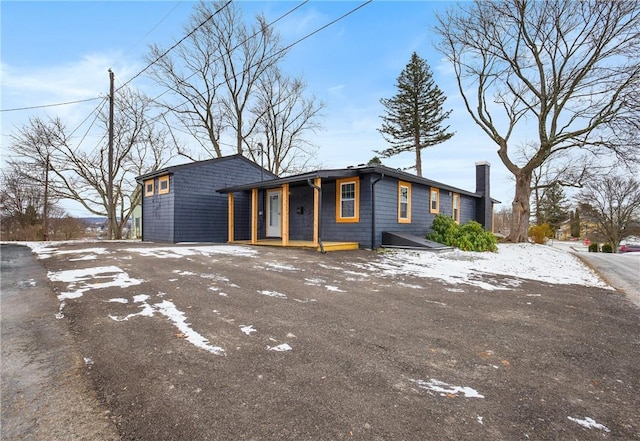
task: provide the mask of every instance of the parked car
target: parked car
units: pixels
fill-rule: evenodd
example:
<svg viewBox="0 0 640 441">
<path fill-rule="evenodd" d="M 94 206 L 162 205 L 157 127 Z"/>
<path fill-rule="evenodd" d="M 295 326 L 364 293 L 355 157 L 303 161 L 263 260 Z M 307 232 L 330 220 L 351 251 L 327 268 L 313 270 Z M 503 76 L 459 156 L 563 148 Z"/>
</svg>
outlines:
<svg viewBox="0 0 640 441">
<path fill-rule="evenodd" d="M 636 252 L 640 252 L 640 244 L 624 244 L 619 247 L 618 253 Z"/>
</svg>

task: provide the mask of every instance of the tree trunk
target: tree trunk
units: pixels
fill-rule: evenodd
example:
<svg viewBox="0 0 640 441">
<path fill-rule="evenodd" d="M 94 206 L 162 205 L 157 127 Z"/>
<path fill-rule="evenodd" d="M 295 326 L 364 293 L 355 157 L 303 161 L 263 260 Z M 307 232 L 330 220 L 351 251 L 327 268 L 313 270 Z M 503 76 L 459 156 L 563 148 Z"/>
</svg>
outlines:
<svg viewBox="0 0 640 441">
<path fill-rule="evenodd" d="M 421 158 L 420 137 L 420 133 L 417 129 L 414 133 L 414 146 L 416 153 L 416 172 L 417 176 L 422 177 L 422 167 Z"/>
<path fill-rule="evenodd" d="M 514 174 L 516 179 L 515 196 L 512 205 L 512 210 L 511 229 L 509 234 L 505 240 L 516 243 L 528 241 L 528 230 L 530 214 L 530 207 L 531 185 L 532 173 L 522 170 L 520 170 Z"/>
</svg>

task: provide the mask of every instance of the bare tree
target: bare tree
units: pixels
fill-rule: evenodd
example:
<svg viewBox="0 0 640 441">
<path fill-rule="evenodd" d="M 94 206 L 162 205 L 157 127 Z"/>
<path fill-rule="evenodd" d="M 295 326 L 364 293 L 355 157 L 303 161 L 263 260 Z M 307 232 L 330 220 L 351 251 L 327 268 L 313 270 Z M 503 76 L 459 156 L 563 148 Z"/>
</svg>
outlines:
<svg viewBox="0 0 640 441">
<path fill-rule="evenodd" d="M 596 226 L 594 233 L 602 237 L 612 245 L 613 249 L 617 249 L 622 239 L 633 234 L 640 234 L 640 182 L 630 178 L 623 178 L 616 176 L 604 176 L 588 182 L 578 196 L 582 220 L 589 222 Z"/>
<path fill-rule="evenodd" d="M 250 110 L 256 99 L 256 89 L 261 78 L 284 57 L 286 51 L 280 46 L 279 35 L 270 28 L 264 16 L 258 14 L 253 25 L 247 26 L 240 11 L 234 3 L 208 2 L 201 1 L 195 8 L 187 28 L 188 32 L 194 31 L 189 38 L 171 52 L 165 55 L 166 50 L 156 45 L 152 46 L 148 57 L 148 61 L 156 61 L 149 71 L 152 78 L 160 85 L 171 91 L 180 104 L 165 102 L 163 106 L 173 111 L 182 125 L 199 143 L 208 157 L 219 157 L 223 155 L 222 135 L 229 134 L 233 139 L 237 153 L 242 153 L 247 140 L 256 133 L 257 118 L 251 118 Z M 192 159 L 191 153 L 183 150 L 179 152 Z"/>
<path fill-rule="evenodd" d="M 515 196 L 512 204 L 514 216 L 508 239 L 515 242 L 526 241 L 530 210 L 531 181 L 534 170 L 566 151 L 598 155 L 613 154 L 627 162 L 637 160 L 638 144 L 631 143 L 629 125 L 637 116 L 638 107 L 632 98 L 640 86 L 640 66 L 637 55 L 640 49 L 640 3 L 635 1 L 561 0 L 545 2 L 522 0 L 507 0 L 488 2 L 478 0 L 473 3 L 465 3 L 441 16 L 436 30 L 442 38 L 439 49 L 452 63 L 460 92 L 468 112 L 474 121 L 498 146 L 498 155 L 515 179 Z M 528 161 L 518 163 L 511 142 L 518 129 L 530 122 L 534 123 L 537 131 L 537 147 L 527 155 Z"/>
<path fill-rule="evenodd" d="M 324 104 L 317 102 L 314 97 L 305 98 L 304 93 L 306 85 L 302 79 L 286 77 L 279 69 L 274 67 L 265 73 L 258 82 L 257 93 L 258 98 L 257 103 L 252 110 L 257 123 L 256 139 L 265 139 L 265 143 L 259 142 L 251 144 L 245 140 L 249 157 L 256 163 L 261 163 L 260 155 L 264 155 L 266 161 L 265 168 L 276 175 L 301 173 L 315 156 L 315 147 L 303 139 L 306 132 L 314 132 L 320 128 L 318 121 Z"/>
<path fill-rule="evenodd" d="M 110 207 L 107 195 L 107 184 L 109 180 L 106 135 L 87 151 L 74 144 L 61 120 L 57 117 L 46 121 L 39 118 L 33 118 L 11 137 L 11 149 L 21 160 L 34 165 L 42 164 L 48 158 L 51 193 L 61 199 L 70 199 L 78 202 L 91 213 L 106 217 Z M 148 114 L 152 104 L 141 94 L 121 88 L 116 99 L 116 116 L 114 120 L 114 145 L 113 188 L 114 210 L 118 215 L 112 238 L 119 239 L 133 209 L 140 201 L 140 189 L 135 181 L 135 177 L 160 167 L 169 159 L 171 147 L 167 143 L 168 136 L 152 124 Z M 103 126 L 102 134 L 107 133 L 108 115 L 102 112 L 97 116 Z M 45 183 L 37 176 L 33 177 L 41 186 Z"/>
</svg>

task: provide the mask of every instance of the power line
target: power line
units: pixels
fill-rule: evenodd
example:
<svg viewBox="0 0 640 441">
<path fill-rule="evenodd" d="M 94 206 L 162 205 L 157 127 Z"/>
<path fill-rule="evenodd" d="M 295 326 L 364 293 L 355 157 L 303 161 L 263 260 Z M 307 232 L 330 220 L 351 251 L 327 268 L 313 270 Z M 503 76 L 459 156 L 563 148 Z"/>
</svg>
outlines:
<svg viewBox="0 0 640 441">
<path fill-rule="evenodd" d="M 94 97 L 92 98 L 58 103 L 42 105 L 33 106 L 17 108 L 4 109 L 0 110 L 0 112 L 10 112 L 15 111 L 30 110 L 44 108 L 68 105 L 82 103 L 101 99 L 104 97 Z"/>
<path fill-rule="evenodd" d="M 310 1 L 308 0 L 304 0 L 304 1 L 288 11 L 273 21 L 266 25 L 266 28 L 269 28 L 298 9 Z M 261 29 L 237 44 L 227 52 L 231 53 L 239 47 L 240 47 L 250 40 L 258 35 L 264 31 Z M 165 90 L 165 91 L 150 100 L 155 102 L 160 97 L 169 92 L 170 89 Z M 200 72 L 195 72 L 183 79 L 183 81 L 189 80 Z M 222 59 L 222 55 L 221 55 L 211 62 L 214 63 Z M 254 66 L 250 66 L 250 68 Z"/>
<path fill-rule="evenodd" d="M 142 74 L 161 59 L 165 56 L 172 50 L 181 44 L 185 40 L 195 33 L 199 29 L 230 4 L 231 4 L 232 0 L 228 0 L 222 7 L 209 16 L 202 22 L 197 26 L 190 32 L 150 63 L 144 68 L 121 86 L 116 91 L 116 92 L 125 87 L 131 82 Z"/>
<path fill-rule="evenodd" d="M 305 40 L 327 28 L 373 2 L 373 0 L 367 0 L 367 1 L 354 8 L 337 18 L 304 36 L 291 44 L 285 47 L 255 64 L 250 66 L 233 76 L 232 78 L 235 78 L 245 73 L 250 69 L 267 60 L 275 57 L 290 49 Z M 158 116 L 154 118 L 155 121 L 172 111 L 176 111 L 182 106 L 190 101 L 188 99 L 180 104 L 167 109 Z M 268 27 L 304 4 L 309 0 L 305 0 L 304 2 L 282 16 L 267 26 Z M 225 80 L 213 86 L 217 88 L 224 84 L 229 79 L 225 79 Z M 169 89 L 151 100 L 154 101 L 169 91 Z M 199 73 L 200 72 L 194 72 L 193 74 L 184 79 L 187 80 Z M 232 49 L 236 49 L 241 43 Z M 253 38 L 256 34 L 248 38 Z M 222 57 L 220 55 L 216 61 Z M 246 38 L 245 42 L 249 40 Z"/>
<path fill-rule="evenodd" d="M 183 0 L 179 0 L 173 7 L 165 16 L 161 18 L 159 22 L 135 43 L 122 55 L 126 56 L 128 53 L 148 36 L 157 29 L 159 25 L 163 23 L 175 10 L 179 6 L 183 3 Z"/>
<path fill-rule="evenodd" d="M 158 58 L 148 65 L 137 74 L 121 86 L 120 86 L 116 92 L 126 86 L 132 81 L 143 73 L 159 60 L 189 37 L 194 33 L 214 16 L 228 6 L 232 0 L 229 1 L 195 28 L 188 34 L 161 55 Z M 68 105 L 92 101 L 102 99 L 102 97 L 94 97 L 91 98 L 80 100 L 43 105 L 31 106 L 18 108 L 2 109 L 0 112 L 5 112 L 29 110 Z M 151 30 L 145 36 L 154 30 L 160 23 Z M 160 21 L 162 22 L 166 17 L 166 16 Z M 172 9 L 167 16 L 174 10 Z"/>
</svg>

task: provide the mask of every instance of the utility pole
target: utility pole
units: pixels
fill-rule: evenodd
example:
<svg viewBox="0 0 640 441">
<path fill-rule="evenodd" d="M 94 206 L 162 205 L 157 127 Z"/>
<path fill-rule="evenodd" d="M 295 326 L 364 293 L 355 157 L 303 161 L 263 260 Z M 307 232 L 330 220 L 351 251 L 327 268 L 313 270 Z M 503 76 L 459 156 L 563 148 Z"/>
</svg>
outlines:
<svg viewBox="0 0 640 441">
<path fill-rule="evenodd" d="M 44 196 L 43 219 L 43 240 L 48 242 L 48 233 L 49 203 L 48 199 L 49 189 L 49 177 L 50 159 L 50 155 L 48 152 L 46 157 L 45 172 L 45 179 Z"/>
<path fill-rule="evenodd" d="M 110 88 L 109 124 L 108 153 L 108 173 L 107 194 L 108 208 L 107 212 L 108 216 L 108 240 L 114 239 L 115 227 L 115 211 L 113 195 L 113 161 L 114 121 L 114 72 L 109 68 Z"/>
</svg>

